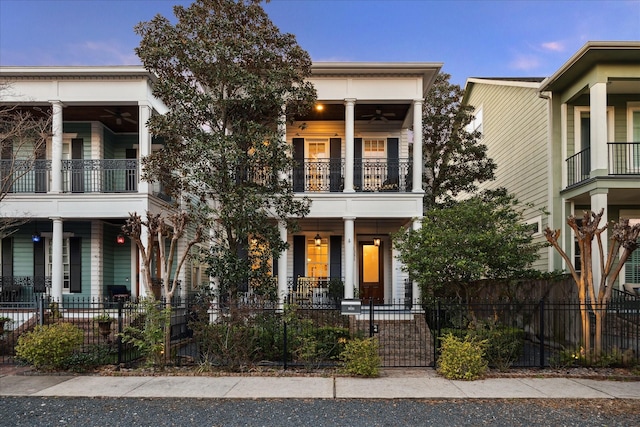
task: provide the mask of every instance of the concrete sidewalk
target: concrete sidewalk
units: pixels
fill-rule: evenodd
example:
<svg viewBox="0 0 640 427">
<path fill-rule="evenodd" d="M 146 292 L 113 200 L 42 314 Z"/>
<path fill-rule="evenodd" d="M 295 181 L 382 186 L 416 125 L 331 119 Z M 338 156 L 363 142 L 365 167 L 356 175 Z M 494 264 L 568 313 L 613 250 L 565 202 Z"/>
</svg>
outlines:
<svg viewBox="0 0 640 427">
<path fill-rule="evenodd" d="M 510 398 L 583 399 L 640 399 L 640 381 L 626 382 L 568 378 L 497 378 L 474 381 L 452 381 L 440 377 L 432 370 L 418 370 L 410 372 L 389 373 L 382 377 L 372 379 L 340 377 L 256 377 L 226 376 L 215 377 L 197 376 L 58 376 L 36 375 L 0 375 L 0 396 L 122 397 L 175 398 L 263 399 L 309 398 L 322 399 L 419 399 Z"/>
</svg>

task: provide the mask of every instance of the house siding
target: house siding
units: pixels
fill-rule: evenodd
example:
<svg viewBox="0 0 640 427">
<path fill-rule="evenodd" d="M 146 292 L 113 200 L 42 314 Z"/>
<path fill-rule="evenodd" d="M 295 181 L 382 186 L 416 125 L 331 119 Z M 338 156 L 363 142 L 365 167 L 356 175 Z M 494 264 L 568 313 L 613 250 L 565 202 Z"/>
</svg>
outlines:
<svg viewBox="0 0 640 427">
<path fill-rule="evenodd" d="M 482 109 L 483 142 L 488 148 L 487 154 L 497 165 L 495 180 L 481 184 L 481 189 L 494 189 L 498 187 L 504 187 L 524 204 L 531 204 L 524 211 L 524 219 L 529 222 L 541 217 L 541 231 L 534 237 L 534 241 L 542 243 L 545 239 L 541 232 L 548 224 L 548 217 L 541 211 L 548 207 L 549 169 L 547 151 L 548 121 L 546 100 L 538 97 L 537 89 L 533 87 L 474 82 L 472 89 L 468 97 L 467 104 L 474 106 L 477 110 Z M 549 268 L 548 250 L 543 249 L 533 267 L 545 271 Z"/>
</svg>

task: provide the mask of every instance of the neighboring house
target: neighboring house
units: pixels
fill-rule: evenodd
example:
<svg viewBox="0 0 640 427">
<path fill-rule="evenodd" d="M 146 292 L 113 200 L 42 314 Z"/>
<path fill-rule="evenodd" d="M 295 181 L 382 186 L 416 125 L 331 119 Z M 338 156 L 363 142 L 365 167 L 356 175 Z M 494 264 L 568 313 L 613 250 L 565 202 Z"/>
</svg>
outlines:
<svg viewBox="0 0 640 427">
<path fill-rule="evenodd" d="M 585 210 L 604 211 L 602 224 L 624 218 L 640 221 L 640 42 L 589 42 L 567 61 L 559 70 L 536 86 L 535 78 L 530 85 L 519 79 L 472 79 L 468 81 L 465 102 L 476 107 L 480 113 L 489 153 L 498 164 L 498 179 L 492 185 L 505 186 L 522 200 L 533 202 L 537 208 L 545 208 L 550 214 L 547 220 L 543 214 L 541 225 L 562 230 L 563 248 L 577 261 L 580 255 L 575 249 L 575 238 L 571 229 L 566 225 L 566 218 L 573 214 L 580 217 Z M 640 255 L 636 252 L 626 265 L 619 283 L 640 283 Z M 557 253 L 551 252 L 548 258 L 548 271 L 566 268 Z M 499 108 L 492 107 L 499 104 L 495 96 L 503 97 Z M 600 268 L 599 262 L 594 262 L 594 274 Z M 506 95 L 507 87 L 521 86 L 510 90 L 510 95 Z M 604 238 L 605 251 L 609 242 Z"/>
<path fill-rule="evenodd" d="M 549 194 L 550 170 L 548 166 L 548 116 L 546 100 L 540 97 L 538 91 L 542 78 L 469 78 L 466 83 L 463 104 L 475 107 L 475 118 L 471 125 L 472 129 L 482 132 L 482 143 L 488 147 L 487 156 L 495 161 L 497 168 L 495 172 L 495 180 L 482 183 L 479 188 L 488 189 L 504 187 L 516 195 L 523 206 L 527 206 L 524 210 L 524 220 L 531 225 L 534 232 L 534 242 L 545 242 L 543 231 L 548 224 L 548 217 L 542 210 L 550 205 Z M 546 271 L 550 267 L 549 249 L 540 250 L 540 257 L 533 267 Z"/>
<path fill-rule="evenodd" d="M 121 234 L 121 227 L 131 211 L 144 215 L 146 211 L 161 213 L 169 207 L 159 188 L 140 180 L 141 159 L 157 147 L 145 124 L 150 115 L 164 113 L 167 108 L 150 94 L 153 77 L 142 67 L 116 66 L 112 67 L 0 67 L 0 80 L 10 85 L 0 102 L 16 104 L 24 108 L 36 107 L 51 112 L 53 117 L 52 134 L 34 169 L 18 181 L 0 205 L 0 213 L 4 216 L 27 216 L 31 219 L 14 234 L 2 240 L 1 253 L 2 289 L 12 288 L 22 294 L 47 290 L 57 299 L 67 295 L 98 298 L 109 296 L 109 286 L 122 285 L 134 296 L 142 293 L 139 275 L 139 256 L 135 245 Z M 11 162 L 12 152 L 3 152 L 1 163 Z M 191 271 L 181 279 L 189 286 Z"/>
<path fill-rule="evenodd" d="M 145 124 L 150 115 L 165 113 L 166 107 L 150 93 L 154 77 L 141 67 L 0 67 L 0 81 L 10 82 L 12 97 L 0 101 L 53 111 L 53 135 L 34 170 L 18 182 L 0 206 L 2 215 L 29 216 L 32 220 L 1 242 L 2 281 L 41 291 L 49 285 L 53 296 L 108 297 L 110 285 L 124 285 L 133 296 L 143 294 L 139 274 L 140 259 L 136 246 L 120 235 L 120 228 L 130 212 L 163 212 L 170 208 L 158 186 L 141 181 L 141 159 L 160 146 L 161 142 L 153 140 Z M 318 94 L 317 109 L 288 126 L 282 137 L 292 144 L 298 165 L 289 175 L 296 194 L 312 199 L 310 216 L 301 221 L 301 232 L 289 236 L 283 227 L 280 234 L 291 246 L 273 266 L 281 295 L 291 291 L 303 298 L 323 303 L 330 278 L 343 280 L 345 297 L 373 298 L 380 302 L 404 298 L 408 294 L 417 297 L 417 290 L 408 289 L 392 246 L 390 234 L 416 225 L 422 214 L 422 100 L 442 65 L 437 63 L 314 63 L 312 79 Z M 200 279 L 202 272 L 194 265 L 182 270 L 182 293 L 188 292 Z"/>
</svg>

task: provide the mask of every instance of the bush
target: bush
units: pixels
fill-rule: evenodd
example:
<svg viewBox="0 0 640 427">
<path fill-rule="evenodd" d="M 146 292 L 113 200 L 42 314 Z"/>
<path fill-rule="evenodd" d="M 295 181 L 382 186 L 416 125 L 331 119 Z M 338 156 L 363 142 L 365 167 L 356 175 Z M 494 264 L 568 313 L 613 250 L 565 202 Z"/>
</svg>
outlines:
<svg viewBox="0 0 640 427">
<path fill-rule="evenodd" d="M 57 323 L 52 325 L 36 326 L 34 330 L 21 335 L 18 340 L 16 347 L 16 354 L 17 358 L 27 363 L 32 365 L 37 369 L 44 369 L 49 370 L 64 369 L 70 365 L 72 355 L 83 343 L 83 331 L 74 325 L 69 323 Z"/>
<path fill-rule="evenodd" d="M 524 330 L 517 328 L 513 328 L 502 326 L 495 326 L 487 329 L 481 328 L 470 331 L 470 335 L 478 341 L 486 341 L 485 352 L 485 358 L 490 366 L 503 370 L 508 369 L 511 365 L 521 357 L 523 350 Z"/>
<path fill-rule="evenodd" d="M 378 352 L 378 342 L 376 338 L 369 338 L 365 339 L 354 339 L 346 343 L 344 351 L 341 354 L 341 358 L 344 362 L 344 371 L 351 375 L 367 377 L 377 377 L 379 374 L 380 358 Z"/>
<path fill-rule="evenodd" d="M 484 348 L 487 341 L 480 341 L 475 338 L 467 335 L 463 340 L 449 333 L 445 336 L 440 338 L 442 342 L 441 347 L 441 353 L 438 362 L 437 371 L 447 379 L 453 379 L 474 380 L 483 376 L 487 369 L 487 362 L 484 358 Z"/>
<path fill-rule="evenodd" d="M 121 335 L 122 343 L 129 343 L 139 350 L 149 366 L 161 366 L 164 362 L 165 331 L 170 327 L 170 317 L 171 313 L 170 308 L 163 307 L 163 303 L 148 298 L 141 301 L 144 312 L 135 317 L 132 321 L 130 325 L 125 327 Z"/>
</svg>

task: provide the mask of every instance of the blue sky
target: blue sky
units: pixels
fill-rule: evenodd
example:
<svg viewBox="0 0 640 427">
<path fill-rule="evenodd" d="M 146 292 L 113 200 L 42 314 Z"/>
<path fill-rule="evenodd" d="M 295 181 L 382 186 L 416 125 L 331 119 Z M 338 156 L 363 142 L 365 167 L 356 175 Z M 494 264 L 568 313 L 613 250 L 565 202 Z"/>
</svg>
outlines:
<svg viewBox="0 0 640 427">
<path fill-rule="evenodd" d="M 295 34 L 300 45 L 309 52 L 314 61 L 400 61 L 444 63 L 443 71 L 452 74 L 452 81 L 462 85 L 468 77 L 507 76 L 527 76 L 544 77 L 553 73 L 589 40 L 640 40 L 640 0 L 525 1 L 401 0 L 273 0 L 263 7 L 281 31 Z M 140 42 L 132 27 L 138 22 L 148 20 L 158 13 L 173 18 L 172 6 L 178 4 L 189 5 L 189 0 L 0 0 L 0 65 L 107 65 L 140 64 L 132 49 Z"/>
</svg>

